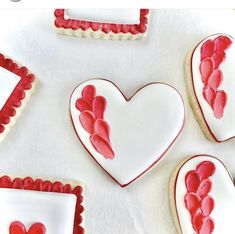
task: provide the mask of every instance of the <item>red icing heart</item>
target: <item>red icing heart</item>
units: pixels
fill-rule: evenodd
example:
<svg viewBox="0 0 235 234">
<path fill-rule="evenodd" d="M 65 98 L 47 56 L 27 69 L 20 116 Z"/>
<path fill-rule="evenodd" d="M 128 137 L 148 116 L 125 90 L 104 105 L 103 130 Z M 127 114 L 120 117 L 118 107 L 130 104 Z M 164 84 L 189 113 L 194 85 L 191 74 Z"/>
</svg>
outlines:
<svg viewBox="0 0 235 234">
<path fill-rule="evenodd" d="M 185 182 L 186 186 L 188 192 L 197 192 L 198 188 L 200 184 L 200 180 L 198 176 L 198 173 L 195 171 L 191 171 L 189 172 L 188 172 L 185 178 Z"/>
<path fill-rule="evenodd" d="M 46 229 L 44 225 L 40 223 L 36 223 L 31 226 L 27 232 L 25 225 L 18 221 L 15 222 L 11 223 L 10 227 L 9 228 L 9 234 L 44 234 L 46 233 Z"/>
<path fill-rule="evenodd" d="M 92 85 L 88 85 L 83 89 L 82 94 L 82 98 L 86 101 L 91 104 L 96 94 L 96 90 L 94 86 Z"/>
<path fill-rule="evenodd" d="M 201 61 L 200 67 L 200 71 L 202 79 L 202 82 L 206 84 L 208 80 L 208 79 L 212 73 L 214 68 L 214 64 L 212 60 L 209 58 L 205 58 L 205 59 Z"/>
<path fill-rule="evenodd" d="M 110 128 L 107 122 L 101 119 L 97 119 L 94 124 L 94 132 L 98 135 L 105 139 L 105 140 L 109 141 Z"/>
<path fill-rule="evenodd" d="M 216 69 L 216 71 L 215 69 L 209 78 L 208 77 L 207 85 L 212 88 L 216 91 L 220 84 L 221 84 L 223 77 L 223 76 L 222 72 L 218 69 Z"/>
<path fill-rule="evenodd" d="M 211 40 L 206 41 L 202 46 L 201 49 L 201 61 L 206 58 L 209 57 L 211 57 L 213 55 L 214 49 L 214 42 Z"/>
<path fill-rule="evenodd" d="M 214 90 L 214 89 L 209 86 L 205 86 L 203 89 L 203 96 L 207 102 L 211 107 L 213 107 L 216 94 Z"/>
<path fill-rule="evenodd" d="M 91 134 L 94 133 L 94 128 L 95 118 L 94 114 L 90 111 L 82 111 L 84 112 L 80 113 L 79 118 L 81 124 L 86 131 Z"/>
<path fill-rule="evenodd" d="M 223 91 L 218 91 L 217 90 L 216 95 L 213 106 L 214 113 L 215 117 L 219 119 L 223 117 L 224 109 L 225 106 L 227 101 L 227 96 L 225 92 Z"/>
<path fill-rule="evenodd" d="M 105 98 L 101 96 L 98 96 L 94 98 L 92 105 L 92 110 L 94 114 L 97 119 L 103 119 L 104 112 L 106 107 L 106 102 Z"/>
<path fill-rule="evenodd" d="M 90 137 L 90 140 L 93 146 L 96 150 L 98 152 L 104 156 L 106 158 L 113 159 L 114 157 L 114 153 L 111 147 L 109 142 L 100 136 L 96 134 L 92 134 Z"/>
</svg>

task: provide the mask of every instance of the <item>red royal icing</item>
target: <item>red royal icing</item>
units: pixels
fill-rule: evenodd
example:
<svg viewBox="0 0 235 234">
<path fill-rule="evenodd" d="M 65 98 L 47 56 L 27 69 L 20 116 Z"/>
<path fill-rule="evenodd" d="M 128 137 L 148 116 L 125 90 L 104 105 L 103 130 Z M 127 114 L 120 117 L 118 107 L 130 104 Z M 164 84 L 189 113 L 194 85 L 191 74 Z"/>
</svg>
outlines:
<svg viewBox="0 0 235 234">
<path fill-rule="evenodd" d="M 32 87 L 32 82 L 35 80 L 34 75 L 29 73 L 27 68 L 25 67 L 20 67 L 12 60 L 8 58 L 7 58 L 2 54 L 0 54 L 0 66 L 5 69 L 17 75 L 21 78 L 19 82 L 3 107 L 0 111 L 0 134 L 4 132 L 5 128 L 4 125 L 8 124 L 10 123 L 10 119 L 16 115 L 16 108 L 20 107 L 23 99 L 25 98 L 25 93 L 26 91 L 31 89 Z"/>
<path fill-rule="evenodd" d="M 25 225 L 18 221 L 16 221 L 12 223 L 11 224 L 9 228 L 9 234 L 46 234 L 46 230 L 45 226 L 41 223 L 36 223 L 31 226 L 27 232 Z"/>
<path fill-rule="evenodd" d="M 92 85 L 88 85 L 82 89 L 82 97 L 77 99 L 75 106 L 81 112 L 79 116 L 79 120 L 82 126 L 90 135 L 90 141 L 95 150 L 101 154 L 107 159 L 113 159 L 115 155 L 111 145 L 110 138 L 110 128 L 108 122 L 104 120 L 104 114 L 106 107 L 107 103 L 105 98 L 101 96 L 96 96 L 96 87 Z"/>
<path fill-rule="evenodd" d="M 81 29 L 84 31 L 90 29 L 94 31 L 102 30 L 105 33 L 113 32 L 114 33 L 121 33 L 119 32 L 126 33 L 130 33 L 134 35 L 140 33 L 145 33 L 147 29 L 148 18 L 149 10 L 147 9 L 141 9 L 140 12 L 140 23 L 138 24 L 117 24 L 105 23 L 93 22 L 85 21 L 74 19 L 65 19 L 64 9 L 56 9 L 54 13 L 54 14 L 56 18 L 54 23 L 56 27 L 60 28 L 78 30 L 76 29 Z"/>
<path fill-rule="evenodd" d="M 213 110 L 215 118 L 219 119 L 223 117 L 224 109 L 226 105 L 227 99 L 227 95 L 225 91 L 219 90 L 219 86 L 221 85 L 223 78 L 222 72 L 219 68 L 220 64 L 225 60 L 226 56 L 225 51 L 230 47 L 232 43 L 231 39 L 226 36 L 219 36 L 213 40 L 209 39 L 202 44 L 200 53 L 201 57 L 200 67 L 199 67 L 202 80 L 204 85 L 203 90 L 203 94 L 204 98 Z"/>
<path fill-rule="evenodd" d="M 49 180 L 44 181 L 40 179 L 33 180 L 31 177 L 27 177 L 23 179 L 19 178 L 16 178 L 12 179 L 8 176 L 2 176 L 4 177 L 0 177 L 0 188 L 20 189 L 25 190 L 32 190 L 44 192 L 52 192 L 63 193 L 74 194 L 77 198 L 76 209 L 75 207 L 74 229 L 73 234 L 84 234 L 85 232 L 84 228 L 81 225 L 83 219 L 82 218 L 82 214 L 84 210 L 84 207 L 82 206 L 83 198 L 83 189 L 81 186 L 77 186 L 73 188 L 70 184 L 62 184 L 62 183 L 58 181 L 54 182 L 48 181 Z M 32 232 L 32 234 L 37 234 L 33 232 Z M 17 226 L 21 226 L 23 225 L 19 225 Z M 12 232 L 15 234 L 19 234 Z"/>
<path fill-rule="evenodd" d="M 196 170 L 192 170 L 187 173 L 185 177 L 185 184 L 187 192 L 184 198 L 185 206 L 189 212 L 191 216 L 191 220 L 193 229 L 195 230 L 196 234 L 212 234 L 214 229 L 214 222 L 210 216 L 210 215 L 214 208 L 214 200 L 209 194 L 211 190 L 212 184 L 210 177 L 214 175 L 215 169 L 215 164 L 209 161 L 204 161 L 197 165 Z"/>
</svg>

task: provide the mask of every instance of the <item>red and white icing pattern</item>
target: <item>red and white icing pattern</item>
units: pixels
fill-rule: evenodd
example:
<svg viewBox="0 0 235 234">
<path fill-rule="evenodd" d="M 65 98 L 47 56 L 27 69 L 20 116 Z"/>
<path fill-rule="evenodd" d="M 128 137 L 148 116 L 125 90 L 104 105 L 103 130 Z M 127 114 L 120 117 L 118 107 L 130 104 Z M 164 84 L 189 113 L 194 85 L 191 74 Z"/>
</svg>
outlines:
<svg viewBox="0 0 235 234">
<path fill-rule="evenodd" d="M 234 182 L 229 173 L 221 161 L 220 161 L 214 157 L 207 155 L 196 155 L 185 161 L 177 170 L 173 193 L 177 218 L 181 233 L 184 234 L 192 233 L 197 234 L 210 234 L 233 233 L 234 227 L 234 218 L 233 214 L 235 209 L 235 193 Z"/>
<path fill-rule="evenodd" d="M 22 223 L 18 221 L 16 221 L 12 223 L 11 224 L 9 228 L 9 234 L 46 234 L 46 227 L 41 223 L 36 223 L 31 226 L 27 232 L 25 225 Z"/>
<path fill-rule="evenodd" d="M 196 170 L 192 170 L 187 173 L 185 177 L 185 182 L 187 193 L 185 196 L 185 205 L 189 212 L 190 212 L 192 223 L 193 228 L 197 234 L 211 234 L 214 229 L 214 222 L 210 215 L 214 208 L 215 203 L 213 199 L 209 194 L 211 190 L 212 184 L 210 177 L 214 175 L 215 170 L 215 166 L 212 162 L 208 161 L 204 161 L 197 165 Z"/>
<path fill-rule="evenodd" d="M 235 46 L 234 39 L 228 35 L 224 34 L 217 34 L 209 37 L 204 40 L 197 45 L 192 54 L 191 61 L 191 79 L 194 94 L 189 94 L 195 96 L 197 103 L 194 103 L 197 112 L 201 112 L 201 117 L 199 120 L 204 122 L 213 139 L 218 142 L 222 142 L 235 136 L 235 126 L 234 122 L 235 114 L 235 110 L 234 106 L 235 100 L 235 68 L 234 64 L 235 58 Z"/>
<path fill-rule="evenodd" d="M 221 119 L 223 116 L 224 109 L 227 101 L 227 96 L 226 91 L 218 89 L 223 80 L 223 74 L 219 67 L 222 62 L 226 59 L 226 50 L 231 46 L 232 42 L 229 37 L 220 35 L 214 39 L 209 39 L 204 42 L 201 47 L 201 57 L 200 70 L 202 81 L 204 85 L 203 91 L 203 95 L 205 99 L 213 110 L 215 118 Z"/>
<path fill-rule="evenodd" d="M 74 221 L 73 234 L 81 234 L 85 233 L 83 226 L 82 228 L 82 223 L 83 219 L 82 215 L 84 208 L 82 204 L 83 200 L 83 188 L 79 185 L 73 187 L 69 184 L 63 184 L 59 181 L 53 182 L 46 180 L 37 179 L 35 180 L 30 177 L 26 177 L 22 179 L 20 178 L 16 178 L 12 179 L 8 176 L 2 176 L 0 179 L 0 193 L 2 189 L 6 189 L 6 193 L 8 189 L 12 189 L 12 191 L 17 190 L 27 190 L 50 193 L 54 194 L 72 194 L 76 196 L 75 214 L 69 214 L 74 216 Z M 21 224 L 22 220 L 12 220 L 13 224 L 12 225 L 12 234 L 15 233 L 15 230 L 24 229 L 24 224 Z M 45 232 L 45 227 L 43 228 L 44 224 L 37 223 L 31 227 L 32 231 L 27 233 L 34 234 L 38 233 L 34 231 L 40 229 L 44 230 L 44 232 L 38 232 L 44 234 Z M 41 222 L 41 220 L 36 220 L 37 222 Z M 0 200 L 1 198 L 1 192 L 0 194 Z M 22 215 L 23 213 L 25 211 L 22 211 Z M 2 225 L 1 219 L 0 222 Z M 57 225 L 56 223 L 55 221 L 55 225 Z M 17 207 L 16 208 L 17 211 Z"/>
<path fill-rule="evenodd" d="M 110 128 L 108 122 L 104 120 L 104 114 L 106 107 L 107 103 L 105 98 L 101 96 L 96 96 L 96 88 L 92 85 L 88 85 L 82 89 L 82 97 L 78 98 L 76 102 L 76 108 L 81 112 L 79 116 L 79 120 L 84 129 L 90 134 L 90 141 L 93 146 L 96 150 L 98 152 L 102 155 L 107 159 L 113 159 L 115 155 L 111 145 L 110 138 Z"/>
<path fill-rule="evenodd" d="M 178 92 L 173 88 L 167 85 L 158 83 L 148 85 L 137 92 L 131 99 L 127 100 L 114 84 L 109 81 L 100 79 L 93 79 L 80 84 L 73 92 L 70 101 L 70 112 L 73 125 L 79 139 L 90 154 L 104 170 L 122 186 L 126 186 L 133 181 L 158 162 L 179 135 L 183 127 L 185 114 L 183 101 Z M 101 111 L 94 111 L 93 104 L 96 97 L 100 97 L 102 105 Z M 100 139 L 102 136 L 102 142 L 97 142 L 98 146 L 94 147 L 94 143 L 90 139 L 94 131 Z M 96 117 L 103 117 L 105 124 L 102 120 L 103 125 L 95 126 L 97 121 Z M 104 113 L 104 99 L 107 106 Z M 115 156 L 112 154 L 107 155 L 106 152 L 114 152 Z M 112 157 L 112 160 L 106 160 L 107 156 Z M 86 116 L 80 112 L 85 110 Z M 112 151 L 110 149 L 110 141 L 112 144 Z M 98 115 L 95 113 L 101 113 L 102 115 Z M 103 156 L 105 151 L 106 157 Z M 87 114 L 87 107 L 89 111 Z"/>
<path fill-rule="evenodd" d="M 8 99 L 3 107 L 0 111 L 0 137 L 1 139 L 1 134 L 3 134 L 6 129 L 6 126 L 11 123 L 11 119 L 15 117 L 18 109 L 21 107 L 23 102 L 26 97 L 26 92 L 29 92 L 32 88 L 32 83 L 33 83 L 35 79 L 34 75 L 30 73 L 26 67 L 21 67 L 15 63 L 12 59 L 7 58 L 2 54 L 0 54 L 0 67 L 1 67 L 11 72 L 20 77 L 20 80 Z"/>
<path fill-rule="evenodd" d="M 139 24 L 120 24 L 104 23 L 85 21 L 77 19 L 65 19 L 65 10 L 63 9 L 56 9 L 54 13 L 55 17 L 56 17 L 55 22 L 55 26 L 58 28 L 70 29 L 75 30 L 80 29 L 84 31 L 91 29 L 95 32 L 100 30 L 105 33 L 107 33 L 111 32 L 116 34 L 121 33 L 130 33 L 134 35 L 141 33 L 145 33 L 147 29 L 147 24 L 148 20 L 147 16 L 150 10 L 146 9 L 141 9 L 140 12 L 140 20 Z"/>
</svg>

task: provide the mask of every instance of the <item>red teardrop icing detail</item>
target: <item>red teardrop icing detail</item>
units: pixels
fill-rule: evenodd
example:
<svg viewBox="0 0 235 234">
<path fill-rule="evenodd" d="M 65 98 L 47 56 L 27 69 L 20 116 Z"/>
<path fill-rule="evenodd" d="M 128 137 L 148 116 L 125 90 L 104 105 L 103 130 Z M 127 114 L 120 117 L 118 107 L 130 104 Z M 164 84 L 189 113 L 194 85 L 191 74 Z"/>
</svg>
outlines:
<svg viewBox="0 0 235 234">
<path fill-rule="evenodd" d="M 196 172 L 197 171 L 201 181 L 205 179 L 207 179 L 213 175 L 215 171 L 215 167 L 214 163 L 213 163 L 209 161 L 205 161 L 201 162 L 196 168 Z"/>
<path fill-rule="evenodd" d="M 88 110 L 90 110 L 91 112 L 92 108 L 91 105 L 85 100 L 83 98 L 79 98 L 78 100 L 77 98 L 76 105 L 75 103 L 77 109 L 81 112 Z"/>
<path fill-rule="evenodd" d="M 97 119 L 95 122 L 94 127 L 94 133 L 95 133 L 108 141 L 109 141 L 110 128 L 107 122 L 101 119 Z"/>
<path fill-rule="evenodd" d="M 198 234 L 202 226 L 204 217 L 200 208 L 199 208 L 193 213 L 191 213 L 191 220 L 193 228 L 196 232 Z"/>
<path fill-rule="evenodd" d="M 82 93 L 82 98 L 90 104 L 91 104 L 96 94 L 96 88 L 92 85 L 87 85 L 87 86 L 83 88 Z"/>
<path fill-rule="evenodd" d="M 214 89 L 216 91 L 219 86 L 221 83 L 223 79 L 223 75 L 221 71 L 222 70 L 217 69 L 216 70 L 215 69 L 211 75 L 208 80 L 207 85 Z"/>
<path fill-rule="evenodd" d="M 212 59 L 214 62 L 214 68 L 217 69 L 224 60 L 226 57 L 226 55 L 224 51 L 217 51 L 219 52 L 215 52 L 212 58 Z"/>
<path fill-rule="evenodd" d="M 202 200 L 201 205 L 201 209 L 203 213 L 205 216 L 209 216 L 214 208 L 214 201 L 209 195 L 205 197 Z"/>
<path fill-rule="evenodd" d="M 196 171 L 190 171 L 186 174 L 185 179 L 185 181 L 187 192 L 193 192 L 195 193 L 197 191 L 200 184 L 200 180 Z"/>
<path fill-rule="evenodd" d="M 224 110 L 227 100 L 227 96 L 225 92 L 221 90 L 216 92 L 216 96 L 213 104 L 213 108 L 215 117 L 219 119 L 223 117 Z"/>
<path fill-rule="evenodd" d="M 214 40 L 215 47 L 215 51 L 224 51 L 230 47 L 232 43 L 231 39 L 226 36 L 220 36 L 215 39 Z"/>
<path fill-rule="evenodd" d="M 96 150 L 98 152 L 104 156 L 105 158 L 109 159 L 113 159 L 114 157 L 114 153 L 110 145 L 110 143 L 98 135 L 97 134 L 93 134 L 90 136 L 90 140 L 93 146 Z"/>
<path fill-rule="evenodd" d="M 106 101 L 104 97 L 100 96 L 96 96 L 93 101 L 92 105 L 92 109 L 94 114 L 97 119 L 103 119 L 104 113 L 106 106 Z"/>
<path fill-rule="evenodd" d="M 208 57 L 212 57 L 214 50 L 214 42 L 212 40 L 208 40 L 202 44 L 201 51 L 201 61 L 206 58 Z"/>
<path fill-rule="evenodd" d="M 16 221 L 12 223 L 11 224 L 9 228 L 9 234 L 44 234 L 46 233 L 46 229 L 44 225 L 40 223 L 36 223 L 31 226 L 27 232 L 25 226 L 21 222 L 17 221 Z"/>
<path fill-rule="evenodd" d="M 208 80 L 208 79 L 212 73 L 214 68 L 214 64 L 212 60 L 210 58 L 206 58 L 202 60 L 200 66 L 200 72 L 202 80 L 203 83 L 206 84 Z"/>
<path fill-rule="evenodd" d="M 79 120 L 84 129 L 89 133 L 92 134 L 94 133 L 94 128 L 95 118 L 94 114 L 90 111 L 83 111 L 79 116 Z"/>
<path fill-rule="evenodd" d="M 203 89 L 203 96 L 209 105 L 213 108 L 214 102 L 216 95 L 215 90 L 209 86 L 205 86 Z"/>
<path fill-rule="evenodd" d="M 187 193 L 184 198 L 185 205 L 187 209 L 188 209 L 190 213 L 194 213 L 201 205 L 201 200 L 199 196 L 197 194 L 193 193 Z"/>
<path fill-rule="evenodd" d="M 209 217 L 207 217 L 203 219 L 203 222 L 201 228 L 199 232 L 199 234 L 212 234 L 214 229 L 214 224 L 213 220 Z"/>
<path fill-rule="evenodd" d="M 212 183 L 210 179 L 206 179 L 204 180 L 200 183 L 200 184 L 196 193 L 197 193 L 197 195 L 201 197 L 201 198 L 205 196 L 210 192 L 212 185 Z"/>
</svg>

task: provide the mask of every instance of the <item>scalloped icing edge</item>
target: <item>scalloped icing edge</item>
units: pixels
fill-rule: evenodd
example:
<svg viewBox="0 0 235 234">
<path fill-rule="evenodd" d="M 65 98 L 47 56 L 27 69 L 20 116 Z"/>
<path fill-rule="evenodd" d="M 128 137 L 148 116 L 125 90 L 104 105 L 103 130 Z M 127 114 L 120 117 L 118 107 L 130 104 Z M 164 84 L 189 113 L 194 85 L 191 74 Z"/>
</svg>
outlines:
<svg viewBox="0 0 235 234">
<path fill-rule="evenodd" d="M 14 107 L 16 113 L 12 118 L 10 115 L 10 122 L 7 124 L 2 124 L 5 128 L 3 132 L 1 133 L 0 134 L 0 142 L 2 142 L 6 137 L 9 133 L 16 123 L 18 119 L 21 115 L 22 113 L 25 109 L 35 91 L 36 87 L 39 82 L 36 76 L 26 67 L 28 70 L 28 74 L 33 74 L 35 79 L 34 80 L 31 84 L 32 86 L 30 90 L 24 90 L 25 94 L 25 98 L 21 100 L 21 106 L 19 107 Z M 0 51 L 0 55 L 1 53 L 3 55 L 5 59 L 10 59 L 15 63 L 16 63 L 18 67 L 23 67 L 22 65 L 13 59 L 13 58 L 6 55 Z"/>
<path fill-rule="evenodd" d="M 53 179 L 48 179 L 46 176 L 45 178 L 39 177 L 25 176 L 17 176 L 9 175 L 6 173 L 1 173 L 0 176 L 1 179 L 3 176 L 7 176 L 10 177 L 11 180 L 14 180 L 15 178 L 19 178 L 23 180 L 24 178 L 29 177 L 33 179 L 35 181 L 37 179 L 42 179 L 40 180 L 45 181 L 47 180 L 53 183 L 57 182 L 61 182 L 63 185 L 68 184 L 70 184 L 72 188 L 76 188 L 74 187 L 78 186 L 82 187 L 83 190 L 82 195 L 83 196 L 83 200 L 80 204 L 83 206 L 84 210 L 81 214 L 80 212 L 81 218 L 82 216 L 82 221 L 79 226 L 81 226 L 84 230 L 85 233 L 85 201 L 85 197 L 84 193 L 85 185 L 84 183 L 75 181 L 76 180 L 64 179 L 57 179 L 59 180 Z M 31 191 L 36 191 L 38 190 L 28 190 Z M 43 192 L 44 191 L 37 191 L 39 192 Z M 0 188 L 0 189 L 4 189 L 5 188 Z"/>
<path fill-rule="evenodd" d="M 144 33 L 141 33 L 133 34 L 129 32 L 125 33 L 119 32 L 120 33 L 115 33 L 111 31 L 107 33 L 103 32 L 102 29 L 95 31 L 90 28 L 89 28 L 86 30 L 80 29 L 82 28 L 76 29 L 72 29 L 70 28 L 66 29 L 61 27 L 57 27 L 54 22 L 57 19 L 55 15 L 54 17 L 53 28 L 57 33 L 62 35 L 79 37 L 91 39 L 92 38 L 96 39 L 113 40 L 128 40 L 132 41 L 137 40 L 142 40 L 146 37 L 147 33 L 147 29 Z M 146 14 L 147 19 L 149 19 L 150 12 L 147 13 L 149 14 Z"/>
</svg>

